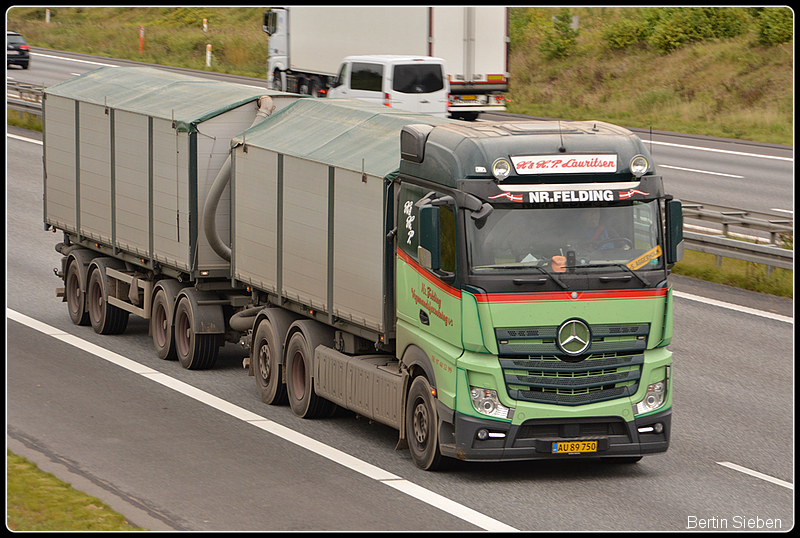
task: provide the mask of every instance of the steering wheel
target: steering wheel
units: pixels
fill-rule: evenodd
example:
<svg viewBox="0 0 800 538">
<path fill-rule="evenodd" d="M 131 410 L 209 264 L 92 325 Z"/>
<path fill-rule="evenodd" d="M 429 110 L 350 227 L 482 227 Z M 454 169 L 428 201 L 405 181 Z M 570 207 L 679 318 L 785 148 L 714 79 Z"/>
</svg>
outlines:
<svg viewBox="0 0 800 538">
<path fill-rule="evenodd" d="M 611 243 L 614 244 L 621 243 L 622 248 L 632 249 L 634 246 L 632 241 L 627 238 L 623 237 L 613 237 L 615 238 L 599 239 L 594 241 L 590 243 L 591 252 L 595 252 L 602 249 L 598 247 Z"/>
</svg>

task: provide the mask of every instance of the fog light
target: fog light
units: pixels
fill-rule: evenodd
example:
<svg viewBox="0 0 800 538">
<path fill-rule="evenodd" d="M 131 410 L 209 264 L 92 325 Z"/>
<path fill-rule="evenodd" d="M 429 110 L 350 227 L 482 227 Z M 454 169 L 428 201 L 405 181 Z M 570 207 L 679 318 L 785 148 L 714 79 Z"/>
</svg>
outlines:
<svg viewBox="0 0 800 538">
<path fill-rule="evenodd" d="M 666 384 L 663 380 L 648 386 L 644 399 L 634 406 L 634 410 L 635 414 L 640 414 L 655 410 L 664 403 L 666 394 Z"/>
<path fill-rule="evenodd" d="M 487 429 L 482 429 L 477 431 L 477 438 L 480 440 L 485 440 L 489 437 L 489 433 Z"/>
<path fill-rule="evenodd" d="M 496 390 L 471 387 L 470 392 L 471 401 L 475 410 L 484 415 L 500 418 L 509 418 L 512 410 L 501 403 L 497 394 Z"/>
<path fill-rule="evenodd" d="M 638 433 L 654 433 L 659 434 L 664 431 L 664 425 L 660 422 L 653 425 L 638 428 Z"/>
</svg>

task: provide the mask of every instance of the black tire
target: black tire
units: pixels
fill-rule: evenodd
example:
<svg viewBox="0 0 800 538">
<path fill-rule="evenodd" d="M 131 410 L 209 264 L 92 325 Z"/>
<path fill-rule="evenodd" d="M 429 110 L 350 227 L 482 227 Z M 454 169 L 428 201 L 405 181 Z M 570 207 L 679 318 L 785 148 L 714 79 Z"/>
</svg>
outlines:
<svg viewBox="0 0 800 538">
<path fill-rule="evenodd" d="M 254 369 L 258 393 L 262 401 L 270 405 L 282 405 L 288 402 L 287 389 L 282 377 L 281 345 L 269 320 L 265 319 L 258 326 L 255 333 L 253 352 Z"/>
<path fill-rule="evenodd" d="M 65 295 L 69 313 L 71 320 L 75 325 L 84 326 L 89 325 L 89 314 L 86 309 L 85 294 L 82 288 L 81 289 L 78 262 L 73 260 L 68 266 L 65 281 Z"/>
<path fill-rule="evenodd" d="M 174 334 L 175 348 L 178 360 L 184 368 L 192 370 L 207 369 L 213 366 L 218 355 L 219 345 L 217 334 L 196 334 L 195 329 L 195 320 L 189 298 L 182 297 L 177 304 L 175 315 Z"/>
<path fill-rule="evenodd" d="M 124 332 L 127 326 L 129 316 L 129 312 L 109 304 L 104 275 L 101 269 L 98 268 L 91 273 L 87 290 L 86 299 L 90 322 L 96 333 L 105 335 L 120 334 Z"/>
<path fill-rule="evenodd" d="M 158 357 L 164 360 L 176 360 L 177 356 L 172 321 L 169 316 L 170 308 L 169 299 L 166 292 L 161 288 L 156 294 L 153 300 L 151 311 L 151 333 L 153 341 Z"/>
<path fill-rule="evenodd" d="M 454 463 L 453 459 L 442 455 L 439 447 L 438 432 L 438 419 L 435 401 L 431 391 L 431 386 L 425 377 L 419 376 L 413 380 L 407 397 L 405 418 L 406 424 L 406 434 L 409 448 L 413 461 L 419 468 L 430 471 L 443 470 L 450 467 Z"/>
<path fill-rule="evenodd" d="M 282 72 L 277 70 L 276 70 L 274 74 L 273 85 L 273 89 L 276 91 L 286 92 L 287 91 Z"/>
<path fill-rule="evenodd" d="M 302 418 L 314 418 L 324 416 L 331 416 L 336 409 L 336 405 L 316 394 L 313 385 L 313 350 L 309 347 L 306 339 L 302 332 L 298 331 L 292 334 L 286 349 L 286 385 L 289 403 L 294 414 Z"/>
</svg>

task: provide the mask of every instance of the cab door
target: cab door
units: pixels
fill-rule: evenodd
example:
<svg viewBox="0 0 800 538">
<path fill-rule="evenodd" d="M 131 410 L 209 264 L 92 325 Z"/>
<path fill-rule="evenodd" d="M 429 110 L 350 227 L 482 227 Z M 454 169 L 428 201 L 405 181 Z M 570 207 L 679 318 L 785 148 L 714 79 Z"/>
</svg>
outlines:
<svg viewBox="0 0 800 538">
<path fill-rule="evenodd" d="M 448 393 L 454 400 L 456 361 L 463 351 L 461 332 L 461 291 L 457 288 L 456 209 L 452 204 L 434 205 L 429 201 L 446 199 L 446 194 L 403 183 L 398 197 L 397 224 L 396 295 L 398 354 L 402 354 L 407 346 L 416 345 L 426 353 L 436 374 L 436 386 L 442 400 Z"/>
</svg>

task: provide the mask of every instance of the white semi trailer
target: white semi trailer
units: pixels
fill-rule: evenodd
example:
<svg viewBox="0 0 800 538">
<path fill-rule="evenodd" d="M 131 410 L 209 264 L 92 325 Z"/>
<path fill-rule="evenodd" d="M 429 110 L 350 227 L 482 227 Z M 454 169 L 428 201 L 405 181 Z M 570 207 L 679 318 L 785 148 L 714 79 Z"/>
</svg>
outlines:
<svg viewBox="0 0 800 538">
<path fill-rule="evenodd" d="M 446 64 L 450 88 L 449 109 L 450 116 L 472 120 L 481 112 L 505 110 L 504 93 L 508 91 L 508 8 L 497 6 L 402 6 L 294 6 L 287 8 L 273 8 L 265 14 L 263 29 L 269 36 L 268 79 L 274 89 L 321 96 L 335 83 L 343 58 L 355 55 L 410 55 L 442 58 Z"/>
</svg>

